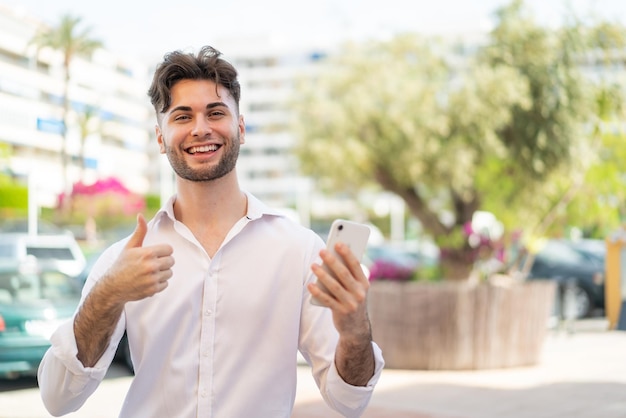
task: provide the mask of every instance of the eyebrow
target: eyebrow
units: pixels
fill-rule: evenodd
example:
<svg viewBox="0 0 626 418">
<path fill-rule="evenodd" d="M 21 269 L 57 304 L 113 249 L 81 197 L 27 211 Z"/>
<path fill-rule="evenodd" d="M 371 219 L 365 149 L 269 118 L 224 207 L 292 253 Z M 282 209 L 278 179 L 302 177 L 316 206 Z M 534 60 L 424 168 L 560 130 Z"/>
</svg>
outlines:
<svg viewBox="0 0 626 418">
<path fill-rule="evenodd" d="M 218 107 L 229 107 L 223 102 L 214 102 L 207 104 L 206 109 L 207 110 L 209 110 Z M 173 113 L 177 111 L 183 111 L 187 112 L 192 110 L 191 106 L 187 106 L 182 105 L 174 108 L 169 111 L 169 113 Z"/>
</svg>

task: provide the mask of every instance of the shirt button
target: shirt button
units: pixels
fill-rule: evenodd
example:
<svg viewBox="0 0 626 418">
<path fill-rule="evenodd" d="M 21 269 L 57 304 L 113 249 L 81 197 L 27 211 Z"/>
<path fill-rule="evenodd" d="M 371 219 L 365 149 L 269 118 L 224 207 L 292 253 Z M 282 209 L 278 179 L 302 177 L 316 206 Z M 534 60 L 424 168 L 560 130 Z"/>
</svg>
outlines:
<svg viewBox="0 0 626 418">
<path fill-rule="evenodd" d="M 205 311 L 205 315 L 207 316 L 211 316 L 212 314 L 212 310 L 208 309 Z"/>
<path fill-rule="evenodd" d="M 207 393 L 204 389 L 201 393 L 201 397 L 205 398 L 207 397 Z"/>
<path fill-rule="evenodd" d="M 206 351 L 203 353 L 204 357 L 209 357 L 209 351 Z"/>
</svg>

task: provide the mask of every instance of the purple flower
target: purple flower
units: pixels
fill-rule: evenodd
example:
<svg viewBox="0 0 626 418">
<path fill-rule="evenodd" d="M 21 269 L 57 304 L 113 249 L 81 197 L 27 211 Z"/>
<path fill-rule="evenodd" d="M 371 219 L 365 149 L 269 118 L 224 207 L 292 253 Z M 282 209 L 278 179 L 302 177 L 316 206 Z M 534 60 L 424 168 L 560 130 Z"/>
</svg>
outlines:
<svg viewBox="0 0 626 418">
<path fill-rule="evenodd" d="M 370 268 L 370 281 L 379 280 L 406 281 L 410 280 L 414 274 L 414 270 L 410 268 L 401 266 L 385 260 L 376 260 Z"/>
</svg>

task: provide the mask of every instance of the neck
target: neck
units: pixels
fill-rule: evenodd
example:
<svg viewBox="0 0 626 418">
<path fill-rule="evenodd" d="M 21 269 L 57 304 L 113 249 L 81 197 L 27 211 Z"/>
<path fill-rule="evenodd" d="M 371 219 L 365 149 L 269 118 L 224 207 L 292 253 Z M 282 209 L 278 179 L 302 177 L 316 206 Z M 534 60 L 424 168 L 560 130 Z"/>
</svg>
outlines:
<svg viewBox="0 0 626 418">
<path fill-rule="evenodd" d="M 193 230 L 202 229 L 229 228 L 247 213 L 247 200 L 245 194 L 239 187 L 234 171 L 219 179 L 207 182 L 194 182 L 177 178 L 177 196 L 174 205 L 174 213 L 176 218 Z"/>
</svg>

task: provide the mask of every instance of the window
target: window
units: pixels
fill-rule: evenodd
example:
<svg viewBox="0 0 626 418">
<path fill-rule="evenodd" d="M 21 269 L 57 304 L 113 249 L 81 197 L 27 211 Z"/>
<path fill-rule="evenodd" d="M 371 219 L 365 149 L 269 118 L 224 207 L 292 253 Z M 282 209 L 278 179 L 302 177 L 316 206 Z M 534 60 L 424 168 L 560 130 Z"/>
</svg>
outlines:
<svg viewBox="0 0 626 418">
<path fill-rule="evenodd" d="M 45 260 L 74 260 L 74 256 L 69 248 L 43 247 L 26 247 L 27 255 L 32 255 L 38 259 Z"/>
</svg>

